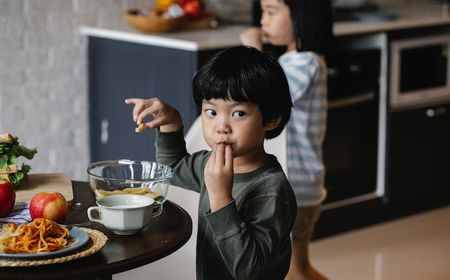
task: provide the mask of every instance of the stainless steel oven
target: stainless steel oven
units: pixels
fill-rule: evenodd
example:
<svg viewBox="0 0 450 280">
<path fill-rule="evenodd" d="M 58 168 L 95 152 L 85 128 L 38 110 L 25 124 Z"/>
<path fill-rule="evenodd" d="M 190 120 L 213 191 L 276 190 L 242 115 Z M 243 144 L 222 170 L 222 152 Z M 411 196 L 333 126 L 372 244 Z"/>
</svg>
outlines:
<svg viewBox="0 0 450 280">
<path fill-rule="evenodd" d="M 393 39 L 390 44 L 390 96 L 389 100 L 391 108 L 395 109 L 422 106 L 428 104 L 433 104 L 447 100 L 450 100 L 450 65 L 449 61 L 450 53 L 450 35 L 438 34 L 435 35 Z"/>
<path fill-rule="evenodd" d="M 358 50 L 353 49 L 338 51 L 328 57 L 327 62 L 329 68 L 328 83 L 328 106 L 327 131 L 323 147 L 324 160 L 326 171 L 325 183 L 328 194 L 322 209 L 329 209 L 377 197 L 377 186 L 380 127 L 380 83 L 381 51 L 375 48 Z"/>
</svg>

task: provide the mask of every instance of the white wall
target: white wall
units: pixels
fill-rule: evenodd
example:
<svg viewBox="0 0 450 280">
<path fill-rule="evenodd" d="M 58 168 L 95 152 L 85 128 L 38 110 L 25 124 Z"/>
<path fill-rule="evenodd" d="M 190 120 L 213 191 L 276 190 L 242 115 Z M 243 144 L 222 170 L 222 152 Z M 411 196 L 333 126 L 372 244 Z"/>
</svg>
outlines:
<svg viewBox="0 0 450 280">
<path fill-rule="evenodd" d="M 78 33 L 79 25 L 112 26 L 123 21 L 120 16 L 121 4 L 119 0 L 0 0 L 0 133 L 8 132 L 19 137 L 21 144 L 38 149 L 38 155 L 30 162 L 33 172 L 65 172 L 75 179 L 86 179 L 86 169 L 89 159 L 88 135 L 87 94 L 85 39 Z"/>
</svg>

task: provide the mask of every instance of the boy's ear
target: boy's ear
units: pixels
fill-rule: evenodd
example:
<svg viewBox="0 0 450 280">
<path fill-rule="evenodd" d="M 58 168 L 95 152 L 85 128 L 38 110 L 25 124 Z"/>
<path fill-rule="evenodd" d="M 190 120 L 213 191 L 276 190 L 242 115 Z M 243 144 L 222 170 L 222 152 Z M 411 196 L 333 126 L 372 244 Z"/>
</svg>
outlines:
<svg viewBox="0 0 450 280">
<path fill-rule="evenodd" d="M 282 116 L 278 116 L 280 117 L 277 117 L 273 119 L 266 123 L 264 127 L 266 131 L 269 131 L 275 129 L 277 126 L 278 128 L 279 123 L 281 122 Z"/>
</svg>

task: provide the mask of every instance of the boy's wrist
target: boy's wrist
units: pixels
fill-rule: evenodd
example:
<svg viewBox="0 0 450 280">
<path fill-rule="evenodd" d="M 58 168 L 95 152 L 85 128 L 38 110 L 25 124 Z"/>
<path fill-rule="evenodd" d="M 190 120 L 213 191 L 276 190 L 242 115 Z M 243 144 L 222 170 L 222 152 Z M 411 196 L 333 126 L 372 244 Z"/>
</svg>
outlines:
<svg viewBox="0 0 450 280">
<path fill-rule="evenodd" d="M 211 212 L 215 212 L 215 211 L 219 210 L 229 204 L 233 199 L 231 195 L 222 195 L 218 196 L 210 196 L 210 208 Z"/>
<path fill-rule="evenodd" d="M 174 124 L 169 124 L 160 126 L 159 129 L 161 132 L 165 132 L 165 133 L 178 131 L 182 129 L 182 123 L 178 123 Z"/>
</svg>

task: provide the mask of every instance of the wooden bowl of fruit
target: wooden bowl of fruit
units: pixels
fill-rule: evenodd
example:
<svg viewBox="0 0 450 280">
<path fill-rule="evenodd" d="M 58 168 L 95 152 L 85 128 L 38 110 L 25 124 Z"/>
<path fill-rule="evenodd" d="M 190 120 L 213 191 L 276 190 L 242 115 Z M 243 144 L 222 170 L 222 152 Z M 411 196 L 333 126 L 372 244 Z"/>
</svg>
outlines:
<svg viewBox="0 0 450 280">
<path fill-rule="evenodd" d="M 157 9 L 148 11 L 135 9 L 125 12 L 124 16 L 127 21 L 131 26 L 140 31 L 145 33 L 150 32 L 156 33 L 169 32 L 176 30 L 179 27 L 183 20 L 183 16 L 173 17 L 167 16 L 167 14 L 160 13 Z"/>
</svg>

